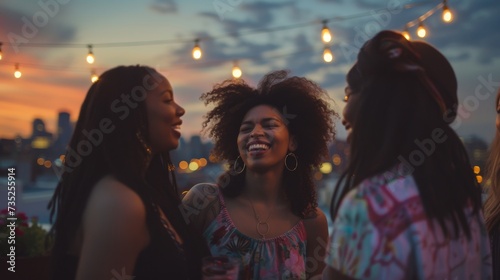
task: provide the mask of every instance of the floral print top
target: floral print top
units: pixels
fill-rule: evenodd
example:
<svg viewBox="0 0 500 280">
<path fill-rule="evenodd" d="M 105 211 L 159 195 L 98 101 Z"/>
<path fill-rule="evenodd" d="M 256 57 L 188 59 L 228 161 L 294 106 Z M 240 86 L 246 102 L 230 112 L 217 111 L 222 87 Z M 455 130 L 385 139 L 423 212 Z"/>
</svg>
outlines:
<svg viewBox="0 0 500 280">
<path fill-rule="evenodd" d="M 209 225 L 205 230 L 203 235 L 213 256 L 231 256 L 240 259 L 240 270 L 239 279 L 306 279 L 306 271 L 305 267 L 306 255 L 306 241 L 307 239 L 305 227 L 302 220 L 297 223 L 294 227 L 287 232 L 279 236 L 263 240 L 250 237 L 245 235 L 238 231 L 230 217 L 225 205 L 224 200 L 221 193 L 219 191 L 220 211 L 218 215 Z"/>
<path fill-rule="evenodd" d="M 357 188 L 351 191 L 344 197 L 334 222 L 329 244 L 327 249 L 326 264 L 344 274 L 357 279 L 437 279 L 441 280 L 470 279 L 490 279 L 492 274 L 489 241 L 483 220 L 482 214 L 473 214 L 472 208 L 464 208 L 472 236 L 468 240 L 464 232 L 460 232 L 458 239 L 453 240 L 445 237 L 437 221 L 428 219 L 424 210 L 417 186 L 411 175 L 406 175 L 397 167 L 391 170 L 363 181 Z"/>
</svg>

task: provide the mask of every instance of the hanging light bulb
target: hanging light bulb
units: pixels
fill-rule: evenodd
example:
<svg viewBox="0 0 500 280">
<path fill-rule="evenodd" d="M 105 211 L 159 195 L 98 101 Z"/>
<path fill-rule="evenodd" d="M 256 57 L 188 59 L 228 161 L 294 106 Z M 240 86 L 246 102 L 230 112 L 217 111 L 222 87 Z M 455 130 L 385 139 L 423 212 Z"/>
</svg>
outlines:
<svg viewBox="0 0 500 280">
<path fill-rule="evenodd" d="M 14 74 L 15 78 L 20 78 L 22 75 L 21 71 L 19 69 L 19 65 L 17 62 L 15 65 L 15 70 Z"/>
<path fill-rule="evenodd" d="M 91 79 L 92 83 L 95 83 L 99 78 L 97 74 L 96 74 L 94 70 L 92 70 L 91 73 Z"/>
<path fill-rule="evenodd" d="M 334 57 L 332 52 L 331 51 L 329 47 L 325 47 L 324 49 L 323 56 L 324 61 L 328 63 L 333 61 Z"/>
<path fill-rule="evenodd" d="M 2 47 L 3 43 L 1 41 L 0 43 L 0 60 L 2 60 L 3 55 L 2 51 Z"/>
<path fill-rule="evenodd" d="M 331 32 L 327 26 L 327 22 L 325 19 L 323 22 L 323 27 L 321 33 L 322 42 L 327 43 L 331 42 L 332 38 Z"/>
<path fill-rule="evenodd" d="M 87 63 L 92 64 L 93 64 L 95 60 L 94 57 L 92 50 L 92 45 L 88 45 L 88 47 L 89 51 L 87 56 L 86 59 Z"/>
<path fill-rule="evenodd" d="M 202 56 L 202 52 L 200 47 L 199 44 L 199 39 L 196 39 L 195 41 L 195 45 L 192 51 L 192 55 L 195 60 L 199 60 Z"/>
<path fill-rule="evenodd" d="M 408 30 L 408 27 L 405 27 L 404 32 L 403 30 L 402 34 L 409 42 L 411 39 L 411 38 L 410 34 Z"/>
<path fill-rule="evenodd" d="M 421 38 L 423 38 L 427 36 L 427 31 L 425 27 L 424 26 L 422 21 L 421 20 L 417 29 L 417 35 Z"/>
<path fill-rule="evenodd" d="M 447 0 L 444 0 L 443 7 L 442 18 L 444 22 L 449 23 L 453 20 L 453 15 L 447 4 Z"/>
<path fill-rule="evenodd" d="M 238 65 L 237 66 L 237 62 L 234 62 L 234 64 L 232 70 L 232 76 L 237 79 L 241 77 L 242 76 L 242 72 Z"/>
</svg>

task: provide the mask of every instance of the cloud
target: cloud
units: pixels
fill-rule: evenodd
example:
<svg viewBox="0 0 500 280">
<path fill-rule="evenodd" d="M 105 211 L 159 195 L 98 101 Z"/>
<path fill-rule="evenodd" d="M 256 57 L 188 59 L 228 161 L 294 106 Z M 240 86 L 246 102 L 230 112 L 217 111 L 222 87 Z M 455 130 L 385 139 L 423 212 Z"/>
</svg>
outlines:
<svg viewBox="0 0 500 280">
<path fill-rule="evenodd" d="M 500 26 L 500 19 L 498 15 L 500 12 L 500 5 L 495 1 L 481 1 L 480 4 L 475 1 L 465 10 L 460 10 L 457 16 L 456 22 L 452 32 L 447 32 L 441 42 L 445 46 L 455 44 L 474 48 L 477 55 L 477 61 L 482 64 L 486 64 L 493 63 L 495 57 L 500 58 L 500 36 L 497 36 L 498 32 L 498 26 Z"/>
<path fill-rule="evenodd" d="M 162 14 L 168 14 L 175 13 L 178 11 L 178 7 L 176 2 L 174 1 L 176 0 L 154 0 L 154 1 L 150 6 L 152 10 Z"/>
<path fill-rule="evenodd" d="M 356 0 L 351 2 L 356 5 L 358 8 L 363 9 L 379 9 L 381 6 L 381 2 L 384 3 L 385 1 L 384 2 L 377 0 Z M 397 1 L 392 1 L 395 2 L 399 2 Z"/>
<path fill-rule="evenodd" d="M 281 3 L 259 1 L 251 3 L 244 2 L 241 4 L 230 7 L 226 10 L 216 10 L 216 12 L 202 12 L 197 15 L 211 19 L 221 24 L 225 32 L 230 34 L 237 35 L 242 31 L 248 29 L 256 30 L 260 29 L 269 28 L 275 21 L 277 17 L 275 14 L 276 11 L 283 13 L 283 8 L 289 9 L 293 12 L 295 8 L 295 3 L 285 2 L 279 2 Z"/>
<path fill-rule="evenodd" d="M 33 21 L 33 14 L 29 14 L 5 7 L 0 8 L 0 39 L 4 44 L 4 48 L 8 51 L 12 51 L 16 53 L 19 51 L 23 51 L 24 44 L 31 43 L 50 42 L 65 43 L 70 42 L 77 36 L 77 29 L 73 26 L 57 22 L 58 21 L 57 14 L 51 17 L 45 13 L 47 19 L 46 24 L 41 24 L 37 21 Z M 41 9 L 35 12 L 41 15 L 45 12 Z"/>
<path fill-rule="evenodd" d="M 317 0 L 315 1 L 321 3 L 334 4 L 340 4 L 344 3 L 344 0 Z"/>
</svg>

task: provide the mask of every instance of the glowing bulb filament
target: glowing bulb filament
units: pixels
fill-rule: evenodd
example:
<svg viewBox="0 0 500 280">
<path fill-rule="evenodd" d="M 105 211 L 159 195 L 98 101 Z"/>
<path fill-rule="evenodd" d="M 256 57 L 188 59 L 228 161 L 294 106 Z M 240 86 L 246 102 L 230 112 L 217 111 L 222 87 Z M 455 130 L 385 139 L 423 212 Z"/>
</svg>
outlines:
<svg viewBox="0 0 500 280">
<path fill-rule="evenodd" d="M 3 43 L 0 42 L 0 60 L 2 60 L 2 48 L 1 48 Z"/>
<path fill-rule="evenodd" d="M 200 47 L 199 44 L 199 40 L 197 40 L 199 39 L 195 40 L 195 45 L 192 51 L 192 55 L 195 60 L 199 60 L 202 56 L 202 52 Z"/>
<path fill-rule="evenodd" d="M 327 43 L 331 42 L 332 38 L 331 32 L 330 31 L 325 22 L 324 21 L 323 26 L 321 33 L 322 42 Z"/>
<path fill-rule="evenodd" d="M 93 54 L 91 53 L 89 53 L 86 58 L 86 60 L 89 64 L 93 64 L 95 60 Z"/>
<path fill-rule="evenodd" d="M 95 83 L 99 78 L 95 72 L 93 70 L 91 73 L 91 79 L 92 83 Z"/>
<path fill-rule="evenodd" d="M 95 60 L 94 57 L 92 50 L 92 45 L 88 45 L 88 47 L 89 51 L 87 56 L 86 59 L 87 63 L 92 64 L 93 64 Z"/>
<path fill-rule="evenodd" d="M 442 18 L 444 22 L 448 23 L 452 21 L 453 19 L 453 15 L 450 10 L 447 6 L 446 4 L 443 8 Z"/>
<path fill-rule="evenodd" d="M 19 65 L 17 63 L 15 66 L 15 70 L 14 74 L 15 78 L 19 78 L 23 75 L 22 74 L 19 69 Z"/>
<path fill-rule="evenodd" d="M 236 65 L 234 67 L 233 65 L 232 72 L 232 76 L 235 78 L 240 78 L 242 76 L 242 72 L 240 68 Z"/>
<path fill-rule="evenodd" d="M 427 33 L 427 31 L 423 24 L 424 23 L 420 23 L 420 24 L 417 30 L 417 35 L 421 38 L 422 38 L 426 37 Z"/>
<path fill-rule="evenodd" d="M 408 33 L 408 29 L 405 29 L 402 33 L 402 34 L 409 42 L 411 39 L 411 37 L 409 31 Z"/>
<path fill-rule="evenodd" d="M 325 48 L 323 53 L 323 57 L 324 61 L 328 63 L 333 61 L 334 57 L 330 49 L 329 48 Z"/>
</svg>

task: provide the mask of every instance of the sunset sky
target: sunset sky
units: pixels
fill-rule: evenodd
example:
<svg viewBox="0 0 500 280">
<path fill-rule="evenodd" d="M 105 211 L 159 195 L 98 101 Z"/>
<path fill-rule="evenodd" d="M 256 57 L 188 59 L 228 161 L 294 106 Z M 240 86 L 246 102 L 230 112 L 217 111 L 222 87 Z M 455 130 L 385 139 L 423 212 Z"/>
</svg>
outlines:
<svg viewBox="0 0 500 280">
<path fill-rule="evenodd" d="M 144 64 L 152 66 L 166 76 L 173 85 L 175 98 L 187 111 L 182 129 L 183 135 L 188 136 L 199 133 L 203 114 L 208 110 L 199 100 L 199 96 L 210 89 L 214 84 L 230 77 L 233 61 L 237 60 L 243 72 L 243 78 L 254 86 L 266 72 L 278 69 L 289 69 L 293 75 L 305 76 L 321 84 L 333 99 L 332 104 L 339 113 L 344 107 L 343 98 L 346 72 L 354 61 L 354 56 L 364 39 L 383 29 L 402 30 L 407 22 L 414 21 L 442 1 L 320 0 L 298 1 L 272 0 L 146 0 L 142 1 L 122 0 L 1 0 L 0 5 L 0 39 L 3 57 L 0 61 L 0 138 L 30 137 L 33 118 L 42 118 L 50 132 L 55 132 L 58 111 L 71 112 L 71 119 L 75 121 L 87 90 L 91 83 L 90 74 L 93 68 L 97 74 L 118 65 Z M 443 24 L 440 10 L 423 22 L 430 32 L 425 40 L 439 48 L 450 60 L 456 72 L 459 83 L 459 100 L 464 107 L 455 126 L 460 136 L 477 135 L 489 143 L 494 135 L 495 97 L 500 84 L 500 2 L 496 0 L 449 0 L 449 6 L 455 17 L 453 23 Z M 331 64 L 322 60 L 323 44 L 319 38 L 323 19 L 330 19 L 328 25 L 334 36 L 331 47 L 336 59 Z M 190 55 L 195 38 L 201 38 L 202 60 L 194 61 Z M 92 44 L 96 61 L 92 66 L 86 63 L 87 44 Z M 338 139 L 346 138 L 344 129 L 337 120 Z M 16 62 L 23 73 L 19 80 L 13 75 Z M 410 29 L 411 36 L 416 39 L 415 26 Z"/>
</svg>

